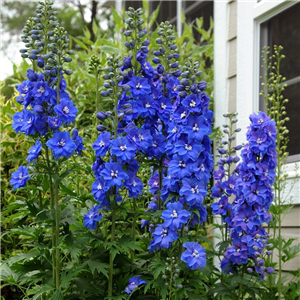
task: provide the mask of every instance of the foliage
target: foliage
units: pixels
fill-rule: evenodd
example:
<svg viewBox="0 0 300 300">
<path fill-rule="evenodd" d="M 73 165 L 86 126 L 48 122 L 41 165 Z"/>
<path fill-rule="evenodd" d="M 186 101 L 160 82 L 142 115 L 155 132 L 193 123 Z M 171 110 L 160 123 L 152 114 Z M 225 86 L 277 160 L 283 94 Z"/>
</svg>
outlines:
<svg viewBox="0 0 300 300">
<path fill-rule="evenodd" d="M 6 299 L 179 299 L 264 299 L 276 296 L 275 275 L 271 275 L 263 284 L 259 281 L 263 274 L 272 272 L 273 262 L 257 271 L 255 259 L 252 252 L 249 261 L 234 263 L 233 272 L 222 271 L 214 265 L 215 258 L 222 259 L 231 242 L 227 224 L 211 224 L 212 212 L 221 206 L 209 205 L 216 196 L 215 187 L 208 186 L 212 165 L 210 143 L 220 132 L 211 129 L 213 102 L 213 21 L 208 31 L 202 30 L 202 18 L 190 24 L 184 23 L 182 36 L 177 36 L 169 22 L 158 25 L 154 31 L 148 30 L 155 24 L 159 8 L 149 16 L 148 2 L 143 0 L 144 10 L 129 10 L 124 17 L 111 8 L 114 25 L 105 32 L 93 21 L 69 38 L 61 28 L 56 31 L 57 43 L 39 52 L 34 41 L 21 52 L 31 59 L 14 68 L 14 76 L 5 82 L 12 88 L 1 97 L 1 153 L 2 219 L 2 240 L 1 287 Z M 57 133 L 56 128 L 39 135 L 16 133 L 11 128 L 13 116 L 22 109 L 24 85 L 33 73 L 25 70 L 32 67 L 35 74 L 45 74 L 42 82 L 55 92 L 56 102 L 51 106 L 48 98 L 43 104 L 50 116 L 61 116 L 67 120 L 61 129 L 67 132 L 76 127 L 85 147 L 80 156 L 68 149 L 64 157 L 58 158 L 57 145 L 49 143 Z M 238 163 L 237 152 L 242 147 L 231 144 L 239 130 L 234 128 L 236 114 L 230 114 L 223 132 L 229 136 L 223 143 L 220 167 L 227 165 L 223 184 L 229 184 L 233 163 Z M 26 163 L 27 151 L 38 139 L 42 142 L 42 149 L 36 163 L 27 167 L 31 177 L 26 186 L 13 191 L 9 185 L 12 172 Z M 137 107 L 138 101 L 143 101 L 146 93 L 151 98 L 158 90 L 164 98 L 151 117 L 150 110 Z M 297 247 L 292 245 L 292 240 L 282 242 L 282 260 L 287 261 L 297 254 Z M 172 172 L 180 166 L 173 163 L 179 157 L 187 161 L 192 171 L 187 175 L 181 176 L 180 172 Z M 283 291 L 286 299 L 295 299 L 297 283 L 291 282 Z M 75 111 L 71 100 L 78 109 L 76 119 L 62 115 L 60 103 Z M 62 65 L 69 61 L 68 68 L 74 71 L 73 75 L 65 78 L 66 86 L 61 81 L 62 72 L 54 75 L 46 71 L 60 70 L 66 74 L 72 73 Z M 212 227 L 221 229 L 222 236 L 218 245 L 213 245 Z M 181 126 L 182 109 L 189 108 L 190 118 Z M 176 187 L 166 184 L 168 176 L 175 175 Z M 193 29 L 201 34 L 200 44 L 195 44 Z M 80 20 L 78 14 L 70 8 L 71 20 Z M 181 136 L 171 134 L 174 124 L 178 126 Z M 195 165 L 201 151 L 205 165 Z M 26 39 L 36 35 L 35 28 L 31 28 Z M 195 146 L 195 153 L 188 153 L 190 146 Z M 193 132 L 192 128 L 202 128 L 199 134 Z M 59 48 L 62 39 L 68 46 Z M 29 83 L 32 92 L 37 83 Z M 144 139 L 141 144 L 136 141 L 141 135 Z M 260 253 L 267 249 L 264 241 Z M 63 59 L 57 49 L 66 53 Z M 57 87 L 59 81 L 63 100 Z M 40 59 L 50 66 L 46 68 Z M 231 194 L 226 189 L 224 196 Z M 67 49 L 75 49 L 74 54 Z M 196 118 L 197 123 L 190 124 Z"/>
</svg>

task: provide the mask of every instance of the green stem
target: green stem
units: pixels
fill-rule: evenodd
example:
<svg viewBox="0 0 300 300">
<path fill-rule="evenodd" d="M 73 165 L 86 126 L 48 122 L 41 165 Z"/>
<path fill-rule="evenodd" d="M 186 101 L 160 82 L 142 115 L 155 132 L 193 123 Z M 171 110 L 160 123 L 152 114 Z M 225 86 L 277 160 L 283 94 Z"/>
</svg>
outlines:
<svg viewBox="0 0 300 300">
<path fill-rule="evenodd" d="M 183 244 L 184 243 L 180 242 L 179 247 L 178 260 L 178 264 L 180 264 L 181 260 L 181 255 L 183 251 Z M 184 234 L 184 226 L 182 226 L 180 233 L 180 238 L 183 238 Z"/>
<path fill-rule="evenodd" d="M 45 147 L 46 159 L 49 172 L 49 176 L 50 194 L 50 208 L 52 214 L 54 211 L 54 194 L 52 177 L 51 170 L 50 159 L 49 154 L 49 150 L 47 146 Z M 52 232 L 52 268 L 53 284 L 57 283 L 56 282 L 56 257 L 54 249 L 56 248 L 55 226 L 55 221 L 53 219 Z"/>
<path fill-rule="evenodd" d="M 55 171 L 57 176 L 57 178 L 55 181 L 55 227 L 55 231 L 56 247 L 55 251 L 56 263 L 56 269 L 55 267 L 56 273 L 56 288 L 59 288 L 60 284 L 60 259 L 59 246 L 58 248 L 59 242 L 59 229 L 60 225 L 59 208 L 59 192 L 58 194 L 59 188 L 59 178 L 58 176 L 59 172 L 57 164 L 55 167 Z"/>
<path fill-rule="evenodd" d="M 239 289 L 238 300 L 243 299 L 242 287 L 242 283 L 240 283 L 239 284 Z M 243 281 L 244 273 L 244 268 L 243 268 L 241 276 L 241 282 Z"/>
<path fill-rule="evenodd" d="M 115 233 L 116 213 L 116 190 L 114 187 L 113 195 L 114 195 L 113 199 L 111 203 L 112 222 L 111 235 L 111 241 L 114 242 L 115 238 Z M 118 113 L 117 108 L 118 104 L 117 89 L 117 82 L 114 88 L 114 139 L 117 139 L 118 117 Z M 108 292 L 108 296 L 111 297 L 112 296 L 113 282 L 113 269 L 114 257 L 112 251 L 110 251 L 109 262 L 109 273 Z"/>
<path fill-rule="evenodd" d="M 135 242 L 135 231 L 136 215 L 136 202 L 134 197 L 133 199 L 133 206 L 134 214 L 132 222 L 132 241 Z M 133 265 L 134 261 L 134 250 L 132 250 L 131 253 L 131 262 Z"/>
<path fill-rule="evenodd" d="M 109 262 L 109 279 L 108 292 L 108 296 L 110 297 L 112 296 L 113 280 L 113 267 L 114 259 L 112 251 L 110 251 Z M 111 241 L 113 242 L 115 239 L 115 225 L 116 217 L 115 200 L 115 196 L 112 202 L 112 208 L 111 206 L 112 215 L 112 220 L 111 237 Z"/>
</svg>

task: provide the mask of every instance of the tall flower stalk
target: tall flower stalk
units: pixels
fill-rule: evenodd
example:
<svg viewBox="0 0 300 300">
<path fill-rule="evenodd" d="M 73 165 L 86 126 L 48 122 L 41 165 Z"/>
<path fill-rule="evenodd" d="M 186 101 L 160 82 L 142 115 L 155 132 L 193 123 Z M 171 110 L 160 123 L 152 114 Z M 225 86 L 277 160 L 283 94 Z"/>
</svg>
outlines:
<svg viewBox="0 0 300 300">
<path fill-rule="evenodd" d="M 266 107 L 266 112 L 276 123 L 276 129 L 278 133 L 276 141 L 276 150 L 278 154 L 278 163 L 275 170 L 276 174 L 274 189 L 274 202 L 277 209 L 273 212 L 274 222 L 272 235 L 274 239 L 278 241 L 277 245 L 278 249 L 278 279 L 277 283 L 278 291 L 278 299 L 282 299 L 282 284 L 283 249 L 282 226 L 282 219 L 288 208 L 289 208 L 284 201 L 286 197 L 282 196 L 287 192 L 287 175 L 284 169 L 284 165 L 289 154 L 287 151 L 287 147 L 289 139 L 288 136 L 289 131 L 285 124 L 290 119 L 285 115 L 287 114 L 285 105 L 289 100 L 284 98 L 283 93 L 287 85 L 283 82 L 287 79 L 282 76 L 280 68 L 282 61 L 285 57 L 282 53 L 283 47 L 275 45 L 271 52 L 270 47 L 264 47 L 262 53 L 264 73 L 262 85 L 263 89 L 260 94 L 264 98 Z M 270 259 L 271 266 L 273 263 L 273 255 Z M 295 182 L 291 184 L 291 188 L 294 186 Z M 270 289 L 272 283 L 270 278 Z M 269 225 L 269 234 L 271 229 Z"/>
<path fill-rule="evenodd" d="M 50 210 L 53 217 L 52 228 L 52 254 L 53 284 L 58 289 L 60 285 L 60 260 L 59 241 L 60 219 L 59 196 L 59 173 L 61 157 L 69 158 L 73 154 L 80 154 L 83 149 L 82 140 L 78 133 L 77 129 L 74 129 L 72 139 L 69 132 L 70 126 L 74 121 L 78 110 L 70 99 L 67 92 L 63 74 L 71 75 L 72 71 L 64 69 L 63 64 L 71 61 L 69 46 L 69 39 L 64 28 L 58 26 L 56 12 L 52 7 L 53 1 L 40 2 L 36 9 L 37 17 L 29 19 L 24 29 L 22 38 L 26 48 L 20 50 L 23 58 L 28 58 L 32 61 L 33 69 L 27 69 L 27 80 L 16 87 L 20 94 L 16 99 L 24 108 L 21 112 L 17 112 L 13 118 L 13 128 L 16 132 L 20 132 L 30 136 L 37 142 L 29 151 L 28 160 L 32 170 L 36 169 L 38 174 L 43 168 L 49 175 Z M 22 167 L 22 173 L 20 170 L 12 174 L 11 184 L 16 188 L 24 187 L 30 176 L 26 167 Z M 46 157 L 46 166 L 40 163 L 44 152 Z"/>
</svg>

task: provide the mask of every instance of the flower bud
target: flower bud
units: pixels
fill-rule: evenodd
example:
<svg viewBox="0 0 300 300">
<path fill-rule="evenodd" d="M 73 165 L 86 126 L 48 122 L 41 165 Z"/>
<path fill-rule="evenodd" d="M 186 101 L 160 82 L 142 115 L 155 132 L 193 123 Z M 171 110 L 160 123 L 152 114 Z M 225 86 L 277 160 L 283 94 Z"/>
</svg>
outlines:
<svg viewBox="0 0 300 300">
<path fill-rule="evenodd" d="M 264 270 L 269 274 L 275 273 L 273 272 L 275 271 L 273 267 L 268 267 Z"/>
<path fill-rule="evenodd" d="M 96 129 L 98 129 L 96 130 L 101 132 L 107 130 L 107 127 L 102 125 L 97 125 Z"/>
<path fill-rule="evenodd" d="M 103 121 L 108 117 L 107 114 L 101 111 L 99 111 L 98 113 L 97 111 L 96 117 L 101 121 Z"/>
<path fill-rule="evenodd" d="M 158 64 L 160 63 L 160 59 L 157 57 L 155 57 L 152 59 L 153 63 Z"/>
<path fill-rule="evenodd" d="M 37 65 L 41 68 L 45 67 L 44 66 L 44 60 L 40 57 L 38 57 L 37 61 Z"/>
</svg>

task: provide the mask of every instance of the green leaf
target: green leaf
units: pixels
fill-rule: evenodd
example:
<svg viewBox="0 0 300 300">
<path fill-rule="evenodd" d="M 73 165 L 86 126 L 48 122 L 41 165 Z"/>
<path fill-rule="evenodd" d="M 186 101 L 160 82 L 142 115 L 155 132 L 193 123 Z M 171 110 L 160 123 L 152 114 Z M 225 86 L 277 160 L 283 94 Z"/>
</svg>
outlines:
<svg viewBox="0 0 300 300">
<path fill-rule="evenodd" d="M 104 53 L 115 54 L 119 54 L 121 52 L 120 48 L 115 47 L 106 45 L 103 45 L 99 47 L 101 51 L 106 52 Z"/>
<path fill-rule="evenodd" d="M 71 38 L 75 41 L 75 43 L 81 47 L 82 48 L 88 51 L 89 50 L 87 46 L 81 41 L 78 39 L 74 37 Z"/>
<path fill-rule="evenodd" d="M 35 287 L 30 291 L 29 292 L 34 294 L 33 298 L 31 299 L 35 300 L 39 300 L 40 298 L 40 296 L 44 295 L 42 294 L 47 294 L 53 290 L 53 287 L 49 285 L 44 284 L 44 285 L 37 286 Z"/>
<path fill-rule="evenodd" d="M 151 14 L 149 22 L 149 28 L 151 28 L 156 20 L 158 16 L 161 4 L 161 2 L 160 2 L 155 11 Z"/>
<path fill-rule="evenodd" d="M 95 19 L 93 20 L 92 29 L 95 35 L 97 35 L 98 31 L 98 26 Z"/>
<path fill-rule="evenodd" d="M 100 263 L 96 261 L 89 260 L 88 263 L 89 266 L 92 273 L 93 274 L 96 269 L 99 273 L 101 273 L 106 277 L 108 278 L 108 265 L 104 263 Z"/>
<path fill-rule="evenodd" d="M 64 299 L 63 296 L 61 289 L 56 289 L 55 293 L 52 295 L 51 300 L 62 300 Z"/>
<path fill-rule="evenodd" d="M 122 27 L 123 23 L 122 25 L 122 18 L 115 9 L 114 7 L 111 7 L 112 14 L 114 22 L 114 23 L 120 27 Z"/>
</svg>

